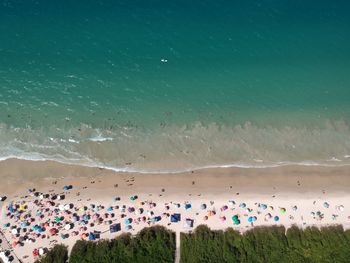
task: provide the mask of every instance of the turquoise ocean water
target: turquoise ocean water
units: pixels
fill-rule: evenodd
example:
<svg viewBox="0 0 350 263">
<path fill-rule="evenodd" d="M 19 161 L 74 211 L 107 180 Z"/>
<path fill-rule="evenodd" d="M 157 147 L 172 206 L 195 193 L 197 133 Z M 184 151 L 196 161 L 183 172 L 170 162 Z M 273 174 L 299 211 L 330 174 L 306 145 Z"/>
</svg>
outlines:
<svg viewBox="0 0 350 263">
<path fill-rule="evenodd" d="M 12 157 L 37 160 L 48 159 L 64 162 L 109 167 L 118 170 L 157 171 L 177 171 L 212 166 L 266 166 L 295 163 L 338 165 L 350 163 L 350 3 L 346 1 L 265 0 L 259 1 L 198 0 L 188 1 L 87 0 L 83 1 L 1 0 L 0 5 L 0 160 Z"/>
</svg>

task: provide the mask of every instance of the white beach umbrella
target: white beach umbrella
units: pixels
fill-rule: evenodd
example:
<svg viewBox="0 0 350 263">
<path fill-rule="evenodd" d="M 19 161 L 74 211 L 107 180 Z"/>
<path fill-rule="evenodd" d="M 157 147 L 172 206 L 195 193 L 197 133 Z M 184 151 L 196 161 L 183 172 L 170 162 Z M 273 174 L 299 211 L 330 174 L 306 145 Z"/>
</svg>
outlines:
<svg viewBox="0 0 350 263">
<path fill-rule="evenodd" d="M 15 228 L 11 230 L 11 232 L 13 235 L 17 235 L 18 233 L 17 229 Z"/>
<path fill-rule="evenodd" d="M 236 201 L 231 200 L 229 201 L 229 205 L 232 209 L 234 207 L 236 203 L 234 202 Z"/>
<path fill-rule="evenodd" d="M 66 210 L 65 209 L 65 208 L 63 204 L 60 204 L 59 207 L 58 207 L 60 211 Z"/>
<path fill-rule="evenodd" d="M 272 218 L 272 215 L 269 213 L 265 215 L 265 219 L 268 220 Z"/>
<path fill-rule="evenodd" d="M 70 230 L 71 228 L 71 224 L 66 224 L 64 228 L 66 229 L 64 230 Z"/>
</svg>

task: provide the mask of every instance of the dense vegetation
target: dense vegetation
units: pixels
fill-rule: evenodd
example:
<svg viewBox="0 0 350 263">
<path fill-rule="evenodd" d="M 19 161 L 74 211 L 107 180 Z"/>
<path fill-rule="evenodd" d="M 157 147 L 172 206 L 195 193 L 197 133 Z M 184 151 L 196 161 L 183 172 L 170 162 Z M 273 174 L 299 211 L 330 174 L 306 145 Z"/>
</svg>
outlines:
<svg viewBox="0 0 350 263">
<path fill-rule="evenodd" d="M 211 231 L 207 226 L 201 225 L 191 234 L 181 234 L 181 263 L 214 262 L 276 262 L 280 263 L 305 262 L 313 263 L 336 262 L 350 262 L 350 231 L 344 231 L 341 226 L 336 226 L 319 229 L 315 227 L 311 227 L 304 230 L 294 227 L 287 230 L 282 226 L 270 227 L 258 227 L 246 232 L 242 235 L 238 232 L 230 228 L 225 231 Z M 112 240 L 103 240 L 96 242 L 80 240 L 76 242 L 69 258 L 69 263 L 140 262 L 144 263 L 163 262 L 174 262 L 175 250 L 175 234 L 163 227 L 153 227 L 144 229 L 133 238 L 129 233 Z M 67 248 L 62 245 L 57 245 L 38 262 L 43 263 L 62 263 L 67 262 Z"/>
<path fill-rule="evenodd" d="M 134 237 L 129 234 L 124 234 L 115 239 L 109 240 L 101 240 L 97 242 L 80 240 L 76 242 L 72 249 L 69 259 L 69 263 L 114 263 L 121 262 L 125 263 L 132 262 L 152 263 L 155 262 L 169 262 L 173 263 L 175 258 L 175 233 L 172 232 L 163 227 L 157 226 L 155 227 L 145 228 Z M 53 262 L 66 262 L 64 261 L 45 261 L 47 256 L 41 260 L 40 263 Z"/>
<path fill-rule="evenodd" d="M 175 234 L 163 227 L 159 227 L 146 228 L 139 232 L 133 239 L 130 234 L 124 235 L 112 240 L 105 240 L 97 242 L 79 241 L 74 245 L 70 256 L 69 263 L 88 263 L 97 262 L 101 263 L 122 262 L 169 262 L 173 263 L 175 254 Z"/>
<path fill-rule="evenodd" d="M 66 246 L 62 245 L 57 245 L 54 247 L 45 254 L 45 256 L 38 261 L 36 262 L 45 263 L 64 263 L 67 261 L 68 257 L 68 251 Z"/>
<path fill-rule="evenodd" d="M 313 227 L 302 230 L 296 227 L 292 227 L 286 231 L 284 227 L 267 227 L 255 228 L 242 235 L 232 229 L 224 231 L 212 231 L 205 225 L 197 227 L 193 234 L 181 234 L 181 263 L 214 262 L 289 262 L 323 262 L 350 262 L 350 231 L 344 231 L 341 226 L 328 227 L 320 229 Z"/>
</svg>

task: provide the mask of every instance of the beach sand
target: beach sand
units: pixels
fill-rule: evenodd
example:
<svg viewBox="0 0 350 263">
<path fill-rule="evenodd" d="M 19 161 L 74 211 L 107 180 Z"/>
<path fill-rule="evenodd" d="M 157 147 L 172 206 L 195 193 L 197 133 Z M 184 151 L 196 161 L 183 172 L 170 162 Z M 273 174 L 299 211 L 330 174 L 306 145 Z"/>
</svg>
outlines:
<svg viewBox="0 0 350 263">
<path fill-rule="evenodd" d="M 126 232 L 122 213 L 133 220 L 131 233 L 135 234 L 142 228 L 153 224 L 142 223 L 136 224 L 137 218 L 144 215 L 148 217 L 161 216 L 162 220 L 157 223 L 177 232 L 192 230 L 183 228 L 183 223 L 186 218 L 192 219 L 195 227 L 201 224 L 206 224 L 213 229 L 224 229 L 230 226 L 242 232 L 256 226 L 281 224 L 288 227 L 294 224 L 303 227 L 314 225 L 321 226 L 341 224 L 346 228 L 350 228 L 350 166 L 327 167 L 317 166 L 283 166 L 271 168 L 221 168 L 197 170 L 183 173 L 165 174 L 118 173 L 110 170 L 69 165 L 48 161 L 28 161 L 12 159 L 0 162 L 0 174 L 2 182 L 0 186 L 0 196 L 7 196 L 7 200 L 2 202 L 1 225 L 9 222 L 13 225 L 20 224 L 6 217 L 6 206 L 12 201 L 19 203 L 24 201 L 35 212 L 34 200 L 39 198 L 29 195 L 27 188 L 33 188 L 42 193 L 61 193 L 65 195 L 65 200 L 55 201 L 55 205 L 72 203 L 77 213 L 82 206 L 103 205 L 98 213 L 106 213 L 108 207 L 112 207 L 115 216 L 112 223 L 121 222 L 122 232 Z M 16 246 L 14 252 L 21 258 L 28 255 L 24 262 L 33 262 L 32 250 L 41 247 L 50 247 L 50 241 L 54 240 L 66 244 L 71 248 L 79 236 L 63 239 L 59 236 L 49 236 L 49 239 L 37 238 L 35 243 L 27 243 L 23 246 Z M 97 230 L 102 232 L 101 238 L 112 238 L 117 235 L 108 233 L 109 226 L 104 224 L 89 227 L 85 232 Z M 141 215 L 115 208 L 123 205 L 135 208 L 144 208 L 144 213 Z M 181 222 L 169 224 L 170 220 L 164 213 L 181 213 Z M 9 240 L 17 240 L 11 234 L 10 228 L 2 229 Z M 231 216 L 238 215 L 241 221 L 240 225 L 234 225 Z M 54 219 L 47 215 L 36 221 L 37 224 Z M 78 225 L 71 230 L 60 230 L 60 234 L 71 234 L 73 230 L 80 230 Z M 67 191 L 63 190 L 64 185 L 72 185 L 73 189 Z M 205 219 L 209 211 L 215 211 L 216 214 Z M 248 217 L 257 217 L 254 223 L 248 222 Z M 191 204 L 191 208 L 186 210 L 184 207 L 185 203 Z M 207 205 L 207 209 L 199 209 L 202 203 Z M 66 214 L 65 221 L 71 220 L 71 215 Z M 137 194 L 137 199 L 133 201 L 129 197 Z M 150 208 L 148 203 L 155 203 L 156 207 Z M 273 220 L 275 216 L 279 217 L 278 223 Z M 227 210 L 221 211 L 222 206 L 227 206 Z M 120 201 L 115 201 L 113 197 L 120 197 Z M 273 217 L 266 219 L 267 213 Z M 180 204 L 179 209 L 174 204 Z M 145 204 L 141 205 L 142 200 Z"/>
</svg>

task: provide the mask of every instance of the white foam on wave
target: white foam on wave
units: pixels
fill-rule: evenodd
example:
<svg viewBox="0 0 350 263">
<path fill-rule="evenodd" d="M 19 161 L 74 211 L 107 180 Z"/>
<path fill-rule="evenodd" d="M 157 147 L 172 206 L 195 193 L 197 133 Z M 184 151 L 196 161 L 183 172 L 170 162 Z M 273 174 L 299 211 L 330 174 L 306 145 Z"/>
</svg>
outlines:
<svg viewBox="0 0 350 263">
<path fill-rule="evenodd" d="M 13 158 L 37 161 L 49 160 L 67 164 L 71 164 L 110 169 L 118 172 L 161 173 L 176 173 L 209 168 L 226 168 L 230 167 L 245 168 L 267 168 L 287 165 L 332 166 L 349 165 L 349 159 L 343 158 L 350 150 L 350 132 L 342 125 L 330 125 L 325 128 L 259 127 L 250 124 L 240 125 L 233 127 L 221 126 L 214 123 L 206 126 L 198 123 L 188 126 L 168 126 L 153 130 L 131 129 L 122 128 L 113 130 L 98 129 L 87 126 L 66 130 L 55 127 L 35 130 L 28 128 L 14 128 L 0 124 L 0 160 Z"/>
<path fill-rule="evenodd" d="M 109 141 L 113 141 L 113 138 L 109 137 L 96 136 L 96 137 L 89 138 L 88 140 L 95 142 L 100 142 Z"/>
<path fill-rule="evenodd" d="M 99 168 L 118 172 L 148 174 L 158 173 L 159 174 L 175 174 L 195 171 L 207 169 L 221 169 L 230 168 L 253 169 L 260 169 L 273 168 L 285 166 L 308 166 L 331 167 L 337 167 L 350 166 L 350 163 L 336 164 L 323 163 L 311 162 L 306 162 L 308 161 L 298 163 L 294 162 L 278 162 L 278 163 L 262 165 L 246 164 L 238 163 L 240 164 L 210 165 L 181 169 L 177 170 L 141 169 L 130 167 L 114 167 L 106 165 L 89 162 L 83 162 L 80 160 L 68 160 L 60 158 L 59 159 L 55 158 L 46 157 L 38 156 L 13 156 L 0 157 L 0 161 L 4 161 L 12 159 L 31 161 L 51 161 L 67 165 L 75 165 L 93 168 Z"/>
</svg>

